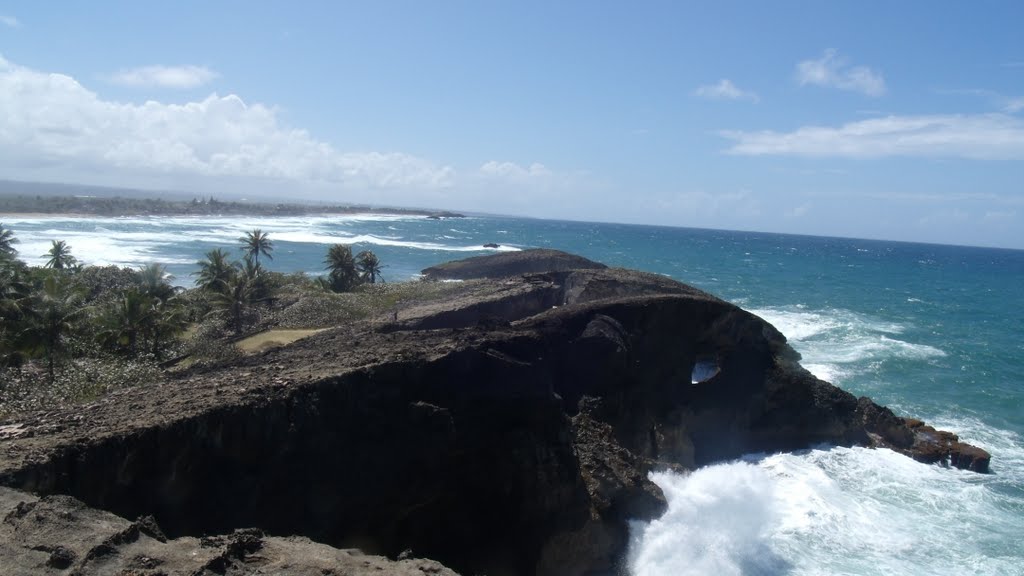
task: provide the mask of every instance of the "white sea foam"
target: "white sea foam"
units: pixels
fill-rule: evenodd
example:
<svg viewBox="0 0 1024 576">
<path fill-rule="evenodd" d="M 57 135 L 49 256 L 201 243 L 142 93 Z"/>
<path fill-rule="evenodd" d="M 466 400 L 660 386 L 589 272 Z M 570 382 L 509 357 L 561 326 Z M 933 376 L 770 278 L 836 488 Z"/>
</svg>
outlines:
<svg viewBox="0 0 1024 576">
<path fill-rule="evenodd" d="M 888 450 L 835 448 L 763 457 L 706 467 L 687 475 L 664 473 L 651 475 L 666 495 L 670 507 L 663 517 L 649 523 L 633 523 L 629 565 L 633 576 L 777 574 L 810 575 L 841 574 L 1024 574 L 1024 549 L 1014 544 L 1024 539 L 1024 526 L 1019 521 L 1020 499 L 1000 492 L 997 477 L 921 464 Z"/>
<path fill-rule="evenodd" d="M 181 242 L 181 235 L 163 232 L 114 232 L 101 228 L 89 230 L 62 230 L 50 229 L 39 231 L 18 232 L 19 245 L 19 258 L 30 265 L 43 265 L 48 259 L 47 253 L 51 247 L 53 240 L 64 240 L 71 249 L 71 253 L 83 263 L 95 265 L 137 265 L 157 260 L 166 264 L 191 263 L 193 259 L 170 257 L 160 252 L 161 247 Z"/>
<path fill-rule="evenodd" d="M 794 306 L 756 309 L 751 311 L 769 322 L 786 335 L 790 343 L 803 357 L 802 365 L 820 378 L 834 382 L 839 382 L 867 367 L 890 359 L 918 360 L 922 361 L 946 355 L 942 350 L 928 345 L 910 342 L 899 338 L 907 328 L 900 324 L 841 309 L 814 310 L 798 305 Z"/>
<path fill-rule="evenodd" d="M 519 251 L 519 247 L 503 245 L 497 248 L 485 248 L 481 244 L 469 245 L 462 243 L 409 241 L 398 235 L 346 233 L 348 226 L 364 222 L 393 222 L 424 220 L 423 216 L 379 215 L 356 214 L 275 218 L 269 217 L 141 217 L 95 218 L 60 217 L 38 218 L 10 218 L 9 222 L 23 225 L 15 227 L 19 242 L 19 256 L 29 265 L 43 265 L 52 239 L 63 239 L 71 246 L 73 255 L 86 264 L 138 265 L 156 260 L 166 264 L 192 264 L 197 257 L 168 254 L 168 248 L 187 242 L 205 244 L 211 247 L 236 246 L 244 233 L 257 227 L 268 233 L 275 243 L 360 244 L 446 252 L 504 252 Z M 446 236 L 444 240 L 457 240 Z"/>
<path fill-rule="evenodd" d="M 367 244 L 429 250 L 462 252 L 481 251 L 497 251 L 502 252 L 519 251 L 519 248 L 511 246 L 500 246 L 496 248 L 486 248 L 481 245 L 452 245 L 433 242 L 414 242 L 367 234 L 353 235 L 345 235 L 311 232 L 279 232 L 273 236 L 274 241 L 287 242 L 329 244 L 339 243 L 352 245 L 357 244 Z"/>
</svg>

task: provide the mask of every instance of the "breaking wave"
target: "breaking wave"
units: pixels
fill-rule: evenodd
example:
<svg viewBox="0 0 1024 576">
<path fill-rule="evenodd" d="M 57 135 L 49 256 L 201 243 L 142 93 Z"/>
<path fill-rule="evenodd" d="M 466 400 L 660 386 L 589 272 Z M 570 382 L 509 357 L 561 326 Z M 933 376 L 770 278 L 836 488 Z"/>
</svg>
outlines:
<svg viewBox="0 0 1024 576">
<path fill-rule="evenodd" d="M 734 575 L 917 574 L 1024 574 L 1024 550 L 1017 543 L 1024 541 L 1024 524 L 1020 523 L 1021 495 L 1014 493 L 1015 480 L 919 463 L 888 450 L 860 448 L 820 448 L 800 453 L 752 456 L 742 460 L 706 467 L 686 475 L 660 472 L 651 476 L 666 494 L 669 507 L 664 516 L 649 523 L 633 522 L 629 567 L 634 576 Z M 1009 432 L 986 429 L 995 462 L 1021 463 L 1020 438 Z"/>
<path fill-rule="evenodd" d="M 785 335 L 792 346 L 801 353 L 803 366 L 820 378 L 832 382 L 840 382 L 874 364 L 893 359 L 924 360 L 945 356 L 945 351 L 924 344 L 912 343 L 900 338 L 907 326 L 842 309 L 830 309 L 822 311 L 808 310 L 799 306 L 783 307 L 772 307 L 750 310 L 755 314 L 769 322 Z"/>
</svg>

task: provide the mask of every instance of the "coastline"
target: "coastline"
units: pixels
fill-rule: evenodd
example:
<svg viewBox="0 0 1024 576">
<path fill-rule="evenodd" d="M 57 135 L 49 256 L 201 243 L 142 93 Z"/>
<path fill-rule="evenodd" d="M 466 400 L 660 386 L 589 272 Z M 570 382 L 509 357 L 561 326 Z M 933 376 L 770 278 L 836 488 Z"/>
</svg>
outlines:
<svg viewBox="0 0 1024 576">
<path fill-rule="evenodd" d="M 73 212 L 52 213 L 42 212 L 0 212 L 0 222 L 8 220 L 50 219 L 127 218 L 163 217 L 178 217 L 211 218 L 231 216 L 269 217 L 332 216 L 398 216 L 431 218 L 432 213 L 398 213 L 390 211 L 379 211 L 370 209 L 343 213 L 339 212 L 312 211 L 305 213 L 270 215 L 257 212 L 205 213 L 201 214 L 191 213 L 163 213 L 159 214 L 145 213 L 104 214 Z M 439 218 L 455 218 L 464 216 L 442 216 Z"/>
<path fill-rule="evenodd" d="M 33 212 L 0 212 L 0 221 L 7 219 L 60 219 L 79 218 L 96 217 L 91 214 L 67 213 L 55 213 Z"/>
<path fill-rule="evenodd" d="M 465 215 L 454 211 L 415 208 L 381 207 L 362 205 L 310 205 L 294 203 L 222 201 L 214 198 L 185 200 L 166 200 L 162 198 L 58 196 L 31 196 L 20 194 L 0 194 L 0 217 L 9 216 L 28 218 L 184 216 L 249 216 L 284 217 L 318 215 L 354 215 L 361 214 L 411 216 L 421 216 L 433 219 L 461 218 Z"/>
</svg>

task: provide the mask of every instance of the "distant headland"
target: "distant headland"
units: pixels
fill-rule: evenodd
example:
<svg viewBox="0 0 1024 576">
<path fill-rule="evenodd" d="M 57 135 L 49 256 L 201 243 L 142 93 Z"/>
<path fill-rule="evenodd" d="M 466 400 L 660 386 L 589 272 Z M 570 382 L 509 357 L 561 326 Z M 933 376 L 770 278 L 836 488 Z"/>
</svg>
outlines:
<svg viewBox="0 0 1024 576">
<path fill-rule="evenodd" d="M 235 215 L 258 216 L 297 216 L 317 214 L 387 214 L 403 216 L 424 216 L 434 219 L 466 217 L 462 214 L 453 211 L 363 205 L 260 201 L 221 199 L 211 195 L 190 196 L 182 193 L 159 193 L 130 189 L 24 182 L 0 181 L 0 214 L 37 214 L 52 215 L 63 214 L 106 217 L 147 215 L 152 216 L 212 216 Z"/>
</svg>

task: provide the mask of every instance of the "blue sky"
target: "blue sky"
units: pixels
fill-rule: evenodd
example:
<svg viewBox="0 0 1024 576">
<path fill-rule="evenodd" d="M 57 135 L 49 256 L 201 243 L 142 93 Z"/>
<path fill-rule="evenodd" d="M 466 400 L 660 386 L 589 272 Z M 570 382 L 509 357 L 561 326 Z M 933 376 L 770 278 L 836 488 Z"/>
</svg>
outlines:
<svg viewBox="0 0 1024 576">
<path fill-rule="evenodd" d="M 1017 2 L 714 2 L 329 2 L 317 3 L 195 2 L 0 2 L 0 178 L 301 198 L 443 208 L 542 217 L 816 234 L 1024 248 L 1024 4 Z"/>
</svg>

